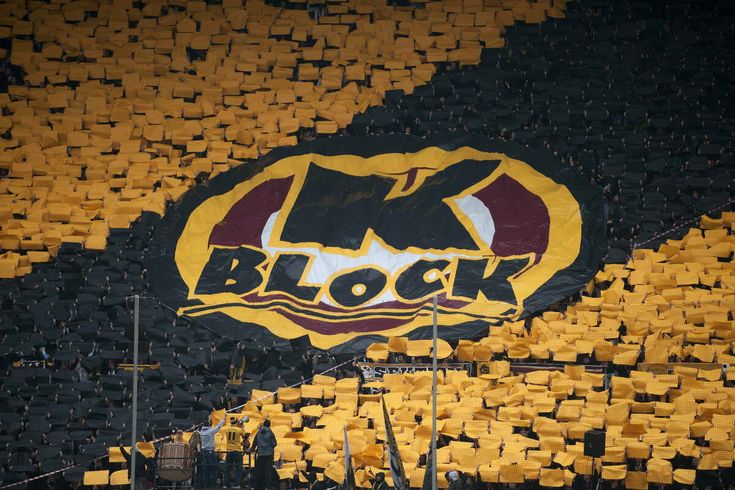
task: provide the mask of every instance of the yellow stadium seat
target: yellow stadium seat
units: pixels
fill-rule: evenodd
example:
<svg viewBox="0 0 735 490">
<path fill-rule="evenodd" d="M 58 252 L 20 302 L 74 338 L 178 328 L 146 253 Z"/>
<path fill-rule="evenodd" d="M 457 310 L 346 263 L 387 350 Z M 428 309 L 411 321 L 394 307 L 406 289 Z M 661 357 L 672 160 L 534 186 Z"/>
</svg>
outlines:
<svg viewBox="0 0 735 490">
<path fill-rule="evenodd" d="M 109 470 L 98 470 L 96 471 L 85 471 L 83 478 L 83 484 L 87 486 L 108 485 L 110 478 L 110 474 Z"/>
<path fill-rule="evenodd" d="M 118 485 L 130 485 L 130 481 L 127 469 L 112 472 L 109 476 L 109 485 L 113 486 Z"/>
</svg>

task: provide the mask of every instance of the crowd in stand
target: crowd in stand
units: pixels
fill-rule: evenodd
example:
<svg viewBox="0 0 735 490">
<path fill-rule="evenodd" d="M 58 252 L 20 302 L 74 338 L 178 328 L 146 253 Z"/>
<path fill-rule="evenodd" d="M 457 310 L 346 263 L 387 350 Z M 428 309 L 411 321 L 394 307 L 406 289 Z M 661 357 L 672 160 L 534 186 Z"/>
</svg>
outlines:
<svg viewBox="0 0 735 490">
<path fill-rule="evenodd" d="M 722 49 L 732 32 L 732 9 L 724 4 L 671 1 L 652 6 L 643 3 L 570 7 L 568 20 L 508 29 L 509 51 L 485 53 L 481 66 L 474 70 L 442 69 L 431 85 L 417 88 L 410 96 L 398 90 L 386 93 L 385 106 L 359 114 L 345 132 L 358 135 L 406 132 L 424 137 L 459 130 L 500 137 L 556 152 L 602 186 L 610 204 L 609 224 L 614 246 L 607 262 L 625 264 L 632 244 L 644 242 L 682 220 L 722 204 L 732 196 L 733 148 L 732 50 Z M 107 451 L 130 440 L 131 370 L 120 365 L 131 363 L 132 294 L 142 294 L 142 363 L 139 418 L 141 435 L 148 441 L 206 420 L 212 411 L 236 407 L 251 400 L 252 390 L 274 391 L 308 379 L 346 360 L 256 346 L 221 337 L 189 319 L 177 318 L 164 303 L 145 297 L 148 289 L 141 257 L 159 217 L 146 212 L 130 231 L 111 233 L 106 250 L 92 253 L 77 243 L 61 244 L 55 262 L 35 264 L 30 275 L 0 283 L 0 337 L 0 480 L 7 485 L 75 465 L 75 469 L 13 488 L 67 488 L 80 485 L 84 470 L 108 468 Z M 735 479 L 725 468 L 697 470 L 696 485 L 701 488 L 729 487 Z M 650 357 L 660 347 L 641 346 L 635 359 L 611 366 L 611 374 L 634 376 L 633 365 Z M 6 59 L 0 62 L 0 87 L 23 83 L 21 72 Z M 490 484 L 472 475 L 443 474 L 452 490 Z M 684 346 L 667 350 L 666 361 L 702 361 L 702 352 Z M 493 350 L 490 361 L 554 360 L 550 351 L 528 353 L 519 358 Z M 633 392 L 632 401 L 647 412 L 662 396 L 639 390 Z M 695 469 L 700 459 L 677 452 L 670 460 L 674 468 Z M 576 489 L 596 487 L 596 476 L 579 476 L 563 483 Z M 611 269 L 591 297 L 611 288 L 619 272 Z M 328 489 L 337 482 L 308 473 L 307 482 Z M 560 318 L 542 318 L 524 328 L 544 330 Z M 729 389 L 733 381 L 726 371 L 708 381 Z M 620 346 L 633 325 L 620 324 L 613 345 Z M 632 474 L 640 470 L 646 459 L 633 458 L 623 463 Z M 532 427 L 515 427 L 512 433 L 536 441 Z M 710 447 L 706 432 L 697 427 L 696 447 Z M 503 484 L 532 489 L 538 480 Z M 590 353 L 578 353 L 574 362 L 596 361 Z M 305 484 L 297 478 L 280 480 L 295 488 Z M 315 129 L 302 129 L 301 138 L 317 137 Z M 356 375 L 346 368 L 335 374 L 340 378 Z M 712 285 L 698 284 L 696 288 L 716 294 Z M 297 410 L 318 402 L 303 402 L 287 409 Z M 449 447 L 453 439 L 443 435 L 440 447 Z M 604 479 L 604 486 L 623 485 L 618 480 Z M 547 469 L 569 468 L 561 462 L 553 462 Z M 324 12 L 315 8 L 309 14 L 316 18 Z M 363 473 L 363 480 L 373 481 L 375 475 Z M 634 293 L 634 285 L 626 283 L 626 293 Z M 710 337 L 719 344 L 729 337 Z M 458 442 L 473 442 L 460 434 Z"/>
</svg>

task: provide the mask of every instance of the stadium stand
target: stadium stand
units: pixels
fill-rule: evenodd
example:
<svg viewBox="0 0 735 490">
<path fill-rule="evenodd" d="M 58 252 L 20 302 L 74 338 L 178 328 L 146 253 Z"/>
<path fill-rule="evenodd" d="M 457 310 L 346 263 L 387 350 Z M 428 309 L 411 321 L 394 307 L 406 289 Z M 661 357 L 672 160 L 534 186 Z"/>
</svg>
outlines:
<svg viewBox="0 0 735 490">
<path fill-rule="evenodd" d="M 101 5 L 94 2 L 68 5 L 51 4 L 30 12 L 9 3 L 3 7 L 8 26 L 2 33 L 12 66 L 23 68 L 23 84 L 12 84 L 0 102 L 6 112 L 1 123 L 7 137 L 0 154 L 0 166 L 10 177 L 3 180 L 0 234 L 5 255 L 0 272 L 5 278 L 28 273 L 33 265 L 55 254 L 61 243 L 82 243 L 87 250 L 103 250 L 110 229 L 126 228 L 145 210 L 162 214 L 166 205 L 196 183 L 267 153 L 270 149 L 344 129 L 356 114 L 381 103 L 386 91 L 398 89 L 408 93 L 430 81 L 440 63 L 462 67 L 479 64 L 481 49 L 503 47 L 503 30 L 519 20 L 535 23 L 550 17 L 563 18 L 565 2 L 467 2 L 454 6 L 440 2 L 420 4 L 426 8 L 396 7 L 380 2 L 310 2 L 310 9 L 283 8 L 260 1 L 233 0 L 209 5 L 203 1 Z"/>
<path fill-rule="evenodd" d="M 623 486 L 639 490 L 655 486 L 714 488 L 731 487 L 734 438 L 732 336 L 734 298 L 732 214 L 734 103 L 731 43 L 735 10 L 725 2 L 479 1 L 420 3 L 403 6 L 356 2 L 224 2 L 5 2 L 0 7 L 2 137 L 0 141 L 0 384 L 0 488 L 67 488 L 126 484 L 118 445 L 130 444 L 131 295 L 142 294 L 140 431 L 147 442 L 231 411 L 249 416 L 248 431 L 268 416 L 278 439 L 278 476 L 289 488 L 343 483 L 343 425 L 347 426 L 358 486 L 368 488 L 378 470 L 388 472 L 379 392 L 384 392 L 411 487 L 422 487 L 427 447 L 427 375 L 400 375 L 363 383 L 350 360 L 221 337 L 149 296 L 149 273 L 142 264 L 146 247 L 167 204 L 193 186 L 236 165 L 247 164 L 275 147 L 339 133 L 356 134 L 474 132 L 550 149 L 602 187 L 609 204 L 610 253 L 594 281 L 576 298 L 534 318 L 490 328 L 486 337 L 461 341 L 446 359 L 473 363 L 481 376 L 449 372 L 441 379 L 440 487 L 449 486 L 445 473 L 456 469 L 478 486 L 532 485 L 583 488 Z M 606 429 L 606 454 L 593 462 L 583 451 L 584 434 L 589 428 Z M 368 359 L 410 358 L 407 341 L 394 340 L 369 348 Z"/>
</svg>

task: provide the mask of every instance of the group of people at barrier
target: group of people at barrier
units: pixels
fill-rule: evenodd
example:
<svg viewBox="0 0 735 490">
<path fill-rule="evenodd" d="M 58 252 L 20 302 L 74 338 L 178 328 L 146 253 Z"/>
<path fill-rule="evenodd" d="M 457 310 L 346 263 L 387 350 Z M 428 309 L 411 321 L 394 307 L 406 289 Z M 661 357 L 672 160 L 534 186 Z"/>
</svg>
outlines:
<svg viewBox="0 0 735 490">
<path fill-rule="evenodd" d="M 277 444 L 275 435 L 271 429 L 269 420 L 264 420 L 251 441 L 242 424 L 247 421 L 247 417 L 236 420 L 235 424 L 224 427 L 226 446 L 225 464 L 222 479 L 224 487 L 240 487 L 243 476 L 243 454 L 249 455 L 256 454 L 255 466 L 251 478 L 250 486 L 256 489 L 264 489 L 270 487 L 273 469 L 274 451 Z M 214 435 L 223 428 L 226 418 L 222 418 L 217 424 L 201 428 L 198 432 L 200 440 L 201 449 L 197 463 L 197 481 L 201 487 L 212 487 L 216 485 L 219 474 L 219 455 L 215 452 Z"/>
<path fill-rule="evenodd" d="M 162 444 L 156 458 L 148 456 L 138 448 L 134 464 L 129 449 L 121 446 L 119 449 L 129 469 L 135 464 L 135 476 L 128 472 L 129 478 L 134 478 L 134 486 L 136 490 L 146 490 L 152 480 L 157 488 L 210 488 L 222 486 L 226 488 L 240 488 L 244 477 L 245 457 L 247 457 L 247 467 L 252 469 L 246 480 L 250 488 L 261 490 L 274 486 L 274 451 L 277 444 L 275 435 L 271 429 L 269 420 L 264 420 L 251 440 L 250 435 L 242 426 L 248 420 L 248 416 L 234 420 L 232 424 L 225 426 L 226 418 L 222 418 L 218 423 L 203 426 L 186 440 L 182 431 L 177 432 L 171 440 Z M 215 450 L 215 434 L 223 431 L 226 451 L 223 459 L 221 453 Z M 255 466 L 251 464 L 255 454 Z M 224 467 L 219 463 L 224 459 Z"/>
</svg>

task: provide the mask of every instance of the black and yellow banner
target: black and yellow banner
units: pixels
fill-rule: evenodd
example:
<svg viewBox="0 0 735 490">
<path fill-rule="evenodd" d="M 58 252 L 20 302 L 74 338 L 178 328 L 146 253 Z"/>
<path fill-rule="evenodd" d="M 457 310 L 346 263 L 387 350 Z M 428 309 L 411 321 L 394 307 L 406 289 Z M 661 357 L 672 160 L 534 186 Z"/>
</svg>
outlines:
<svg viewBox="0 0 735 490">
<path fill-rule="evenodd" d="M 274 151 L 253 166 L 240 166 L 188 192 L 166 215 L 158 229 L 148 260 L 154 294 L 214 329 L 257 340 L 290 339 L 307 334 L 316 347 L 346 352 L 359 350 L 381 337 L 399 335 L 422 339 L 430 335 L 431 315 L 430 298 L 437 294 L 442 338 L 470 337 L 486 331 L 487 325 L 540 309 L 579 290 L 593 275 L 606 250 L 604 205 L 600 191 L 552 156 L 505 143 L 473 137 L 431 140 L 391 135 L 365 138 L 332 138 Z"/>
</svg>

